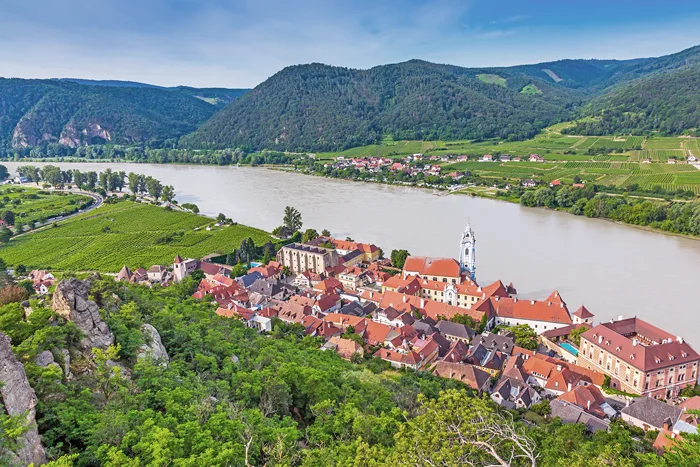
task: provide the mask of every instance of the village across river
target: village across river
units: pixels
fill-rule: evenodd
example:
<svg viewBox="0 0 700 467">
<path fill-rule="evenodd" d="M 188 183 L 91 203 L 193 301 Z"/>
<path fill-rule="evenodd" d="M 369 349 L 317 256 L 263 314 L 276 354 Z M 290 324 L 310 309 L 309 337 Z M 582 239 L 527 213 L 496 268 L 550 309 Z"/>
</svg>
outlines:
<svg viewBox="0 0 700 467">
<path fill-rule="evenodd" d="M 280 224 L 285 205 L 293 205 L 303 214 L 304 228 L 329 229 L 337 239 L 349 236 L 358 241 L 372 243 L 384 248 L 386 255 L 393 248 L 403 248 L 414 254 L 458 257 L 461 234 L 468 221 L 475 230 L 477 281 L 486 284 L 498 279 L 515 284 L 520 297 L 544 299 L 556 288 L 573 311 L 583 303 L 601 320 L 637 316 L 684 337 L 694 346 L 700 346 L 700 308 L 691 297 L 700 280 L 700 241 L 656 233 L 609 222 L 464 195 L 434 196 L 433 191 L 322 178 L 260 168 L 102 163 L 52 163 L 65 169 L 132 171 L 152 176 L 174 187 L 180 203 L 195 203 L 207 216 L 222 213 L 239 223 L 270 230 Z M 24 163 L 5 162 L 11 173 Z"/>
</svg>

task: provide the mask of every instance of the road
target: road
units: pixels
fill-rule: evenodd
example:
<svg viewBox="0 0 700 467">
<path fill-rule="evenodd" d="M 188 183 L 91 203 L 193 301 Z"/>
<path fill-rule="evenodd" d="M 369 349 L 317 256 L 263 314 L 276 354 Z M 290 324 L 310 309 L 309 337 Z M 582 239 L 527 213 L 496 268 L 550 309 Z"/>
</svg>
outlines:
<svg viewBox="0 0 700 467">
<path fill-rule="evenodd" d="M 67 192 L 91 197 L 94 201 L 90 206 L 84 209 L 68 215 L 56 217 L 49 219 L 48 220 L 32 229 L 13 236 L 16 237 L 30 233 L 42 228 L 50 224 L 68 219 L 85 213 L 100 207 L 103 203 L 103 197 L 96 193 L 88 192 L 76 189 L 62 190 L 56 190 L 52 188 L 45 191 L 52 191 Z M 32 184 L 28 183 L 21 185 L 25 186 L 29 186 Z"/>
</svg>

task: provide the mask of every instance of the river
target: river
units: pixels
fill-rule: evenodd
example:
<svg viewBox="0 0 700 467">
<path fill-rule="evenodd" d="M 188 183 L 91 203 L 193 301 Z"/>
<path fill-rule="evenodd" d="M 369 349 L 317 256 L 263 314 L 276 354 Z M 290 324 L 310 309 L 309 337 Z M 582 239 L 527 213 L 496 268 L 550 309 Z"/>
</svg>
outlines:
<svg viewBox="0 0 700 467">
<path fill-rule="evenodd" d="M 700 287 L 700 241 L 655 233 L 598 219 L 589 219 L 564 213 L 525 207 L 505 202 L 461 195 L 435 196 L 428 190 L 322 178 L 260 168 L 102 163 L 55 163 L 64 169 L 73 168 L 99 171 L 107 167 L 149 175 L 175 187 L 178 201 L 196 203 L 203 214 L 214 215 L 220 212 L 240 223 L 270 230 L 280 224 L 285 206 L 292 205 L 302 213 L 305 228 L 328 229 L 338 238 L 349 236 L 358 241 L 375 243 L 387 253 L 393 248 L 404 248 L 417 255 L 458 257 L 461 233 L 468 221 L 475 230 L 478 283 L 486 284 L 498 279 L 514 284 L 522 298 L 544 298 L 555 289 L 559 291 L 573 313 L 582 303 L 601 320 L 638 316 L 687 339 L 700 351 L 700 309 L 694 295 Z M 11 173 L 21 164 L 5 162 Z"/>
</svg>

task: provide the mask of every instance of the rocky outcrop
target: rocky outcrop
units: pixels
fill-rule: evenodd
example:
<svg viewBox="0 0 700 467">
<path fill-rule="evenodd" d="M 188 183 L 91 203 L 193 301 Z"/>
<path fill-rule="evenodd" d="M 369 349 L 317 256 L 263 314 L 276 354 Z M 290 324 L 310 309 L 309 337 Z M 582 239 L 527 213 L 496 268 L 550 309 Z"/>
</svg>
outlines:
<svg viewBox="0 0 700 467">
<path fill-rule="evenodd" d="M 35 358 L 35 362 L 38 366 L 42 367 L 46 367 L 56 362 L 55 361 L 53 355 L 50 351 L 47 350 L 42 352 Z"/>
<path fill-rule="evenodd" d="M 149 357 L 155 360 L 165 363 L 169 362 L 169 356 L 161 341 L 158 331 L 150 324 L 145 324 L 140 328 L 145 338 L 147 343 L 141 346 L 138 351 L 137 356 L 138 359 Z"/>
<path fill-rule="evenodd" d="M 53 310 L 58 314 L 73 322 L 83 333 L 84 337 L 78 344 L 79 350 L 88 351 L 94 348 L 105 349 L 114 343 L 114 337 L 107 325 L 100 317 L 97 304 L 88 298 L 90 282 L 71 278 L 60 282 L 56 288 L 53 297 Z"/>
<path fill-rule="evenodd" d="M 34 390 L 29 384 L 22 364 L 18 362 L 12 351 L 11 342 L 7 336 L 0 332 L 0 384 L 0 392 L 6 412 L 11 416 L 19 416 L 26 417 L 26 423 L 27 431 L 18 439 L 19 447 L 14 454 L 16 465 L 27 465 L 33 463 L 38 466 L 47 462 L 47 458 L 38 433 L 35 420 L 35 408 L 37 404 L 37 398 Z"/>
</svg>

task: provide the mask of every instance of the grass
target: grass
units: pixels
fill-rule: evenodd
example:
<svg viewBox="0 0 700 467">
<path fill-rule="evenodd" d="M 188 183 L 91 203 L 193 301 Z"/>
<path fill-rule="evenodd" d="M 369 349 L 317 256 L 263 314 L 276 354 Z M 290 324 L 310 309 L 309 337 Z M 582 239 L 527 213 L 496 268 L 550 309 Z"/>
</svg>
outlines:
<svg viewBox="0 0 700 467">
<path fill-rule="evenodd" d="M 485 83 L 490 84 L 495 84 L 504 87 L 506 86 L 506 79 L 498 75 L 494 74 L 478 74 L 476 78 Z"/>
<path fill-rule="evenodd" d="M 22 264 L 32 268 L 45 268 L 52 267 L 59 270 L 117 272 L 124 265 L 134 268 L 141 266 L 147 268 L 154 264 L 170 264 L 176 255 L 198 258 L 211 253 L 231 251 L 239 246 L 242 239 L 251 237 L 258 246 L 272 240 L 269 234 L 261 230 L 241 225 L 215 228 L 208 232 L 205 227 L 214 223 L 212 219 L 189 213 L 172 211 L 156 206 L 128 201 L 123 201 L 115 204 L 108 204 L 85 214 L 59 223 L 57 228 L 49 228 L 19 237 L 0 247 L 0 256 L 10 265 Z"/>
<path fill-rule="evenodd" d="M 531 83 L 523 87 L 520 92 L 523 94 L 528 95 L 541 95 L 542 91 L 535 86 L 535 85 Z"/>
<path fill-rule="evenodd" d="M 71 212 L 75 210 L 85 203 L 91 201 L 90 197 L 82 195 L 58 192 L 48 192 L 33 188 L 5 186 L 0 189 L 0 211 L 10 210 L 15 212 L 15 225 L 31 225 L 38 220 L 42 220 Z"/>
</svg>

